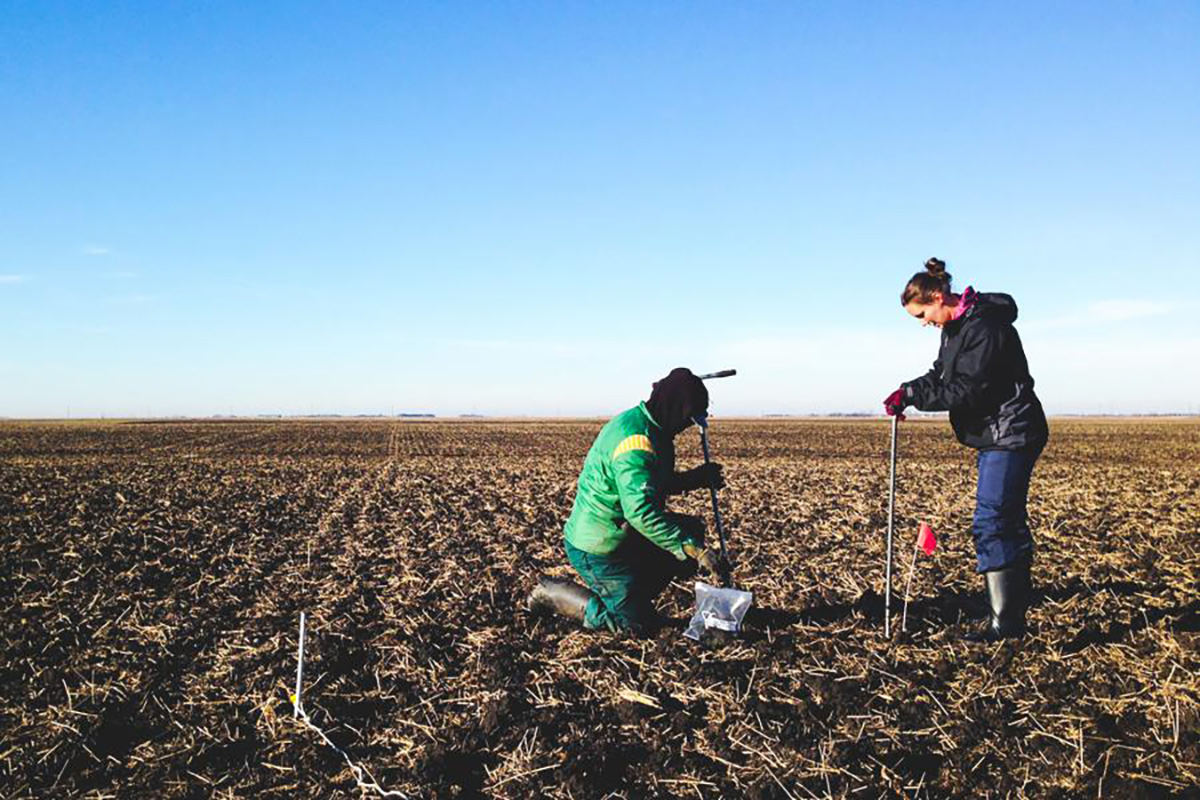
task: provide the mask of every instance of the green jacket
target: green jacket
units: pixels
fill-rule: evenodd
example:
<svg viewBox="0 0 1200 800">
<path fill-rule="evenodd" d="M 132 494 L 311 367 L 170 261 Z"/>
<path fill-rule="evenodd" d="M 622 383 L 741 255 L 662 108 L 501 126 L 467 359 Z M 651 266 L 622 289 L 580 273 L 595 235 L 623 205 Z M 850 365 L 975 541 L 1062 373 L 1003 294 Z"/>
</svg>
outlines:
<svg viewBox="0 0 1200 800">
<path fill-rule="evenodd" d="M 579 478 L 573 510 L 564 527 L 565 538 L 574 547 L 594 555 L 605 555 L 615 550 L 627 536 L 621 524 L 627 522 L 648 540 L 682 560 L 686 558 L 683 549 L 685 543 L 697 544 L 665 510 L 666 489 L 674 473 L 674 448 L 671 440 L 654 420 L 644 402 L 613 418 L 600 431 L 587 456 Z"/>
</svg>

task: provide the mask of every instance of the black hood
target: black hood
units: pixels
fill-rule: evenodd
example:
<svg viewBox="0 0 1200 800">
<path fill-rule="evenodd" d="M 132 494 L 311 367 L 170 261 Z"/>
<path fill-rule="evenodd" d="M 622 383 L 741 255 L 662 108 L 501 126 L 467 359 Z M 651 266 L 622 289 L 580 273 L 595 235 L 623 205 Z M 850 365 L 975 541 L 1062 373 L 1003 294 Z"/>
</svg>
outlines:
<svg viewBox="0 0 1200 800">
<path fill-rule="evenodd" d="M 693 417 L 707 413 L 708 393 L 704 383 L 688 369 L 680 367 L 673 370 L 665 377 L 654 383 L 650 398 L 645 403 L 653 418 L 668 436 L 673 437 L 691 424 Z"/>
<path fill-rule="evenodd" d="M 1010 295 L 1002 293 L 978 293 L 973 307 L 969 313 L 981 316 L 987 316 L 1009 324 L 1017 320 L 1018 310 L 1015 301 Z"/>
</svg>

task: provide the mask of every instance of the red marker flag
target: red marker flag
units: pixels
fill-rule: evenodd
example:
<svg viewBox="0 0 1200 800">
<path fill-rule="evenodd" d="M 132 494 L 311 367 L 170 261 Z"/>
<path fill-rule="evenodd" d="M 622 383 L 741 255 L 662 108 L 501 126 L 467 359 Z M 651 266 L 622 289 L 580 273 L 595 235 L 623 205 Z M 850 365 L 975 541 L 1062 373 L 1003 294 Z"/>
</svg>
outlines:
<svg viewBox="0 0 1200 800">
<path fill-rule="evenodd" d="M 935 534 L 929 523 L 921 522 L 917 543 L 920 548 L 923 549 L 926 555 L 932 555 L 937 546 L 937 539 Z"/>
</svg>

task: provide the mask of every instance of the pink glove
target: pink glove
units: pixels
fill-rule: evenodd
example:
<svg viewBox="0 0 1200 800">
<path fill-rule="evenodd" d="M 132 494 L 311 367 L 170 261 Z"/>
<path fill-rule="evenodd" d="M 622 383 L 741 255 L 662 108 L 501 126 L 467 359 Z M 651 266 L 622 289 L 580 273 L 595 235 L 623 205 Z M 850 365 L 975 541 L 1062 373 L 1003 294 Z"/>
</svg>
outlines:
<svg viewBox="0 0 1200 800">
<path fill-rule="evenodd" d="M 905 398 L 906 393 L 903 386 L 889 395 L 883 402 L 887 416 L 897 416 L 900 421 L 904 421 L 906 418 L 902 411 L 909 405 Z"/>
</svg>

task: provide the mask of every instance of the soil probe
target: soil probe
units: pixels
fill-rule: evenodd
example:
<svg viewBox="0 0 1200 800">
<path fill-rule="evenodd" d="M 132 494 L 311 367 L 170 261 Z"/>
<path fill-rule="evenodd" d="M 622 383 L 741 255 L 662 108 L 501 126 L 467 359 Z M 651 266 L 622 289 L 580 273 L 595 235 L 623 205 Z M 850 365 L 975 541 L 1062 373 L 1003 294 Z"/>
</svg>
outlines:
<svg viewBox="0 0 1200 800">
<path fill-rule="evenodd" d="M 717 489 L 710 485 L 710 494 L 714 517 L 715 526 L 718 533 L 722 561 L 728 565 L 726 539 L 718 504 Z M 693 419 L 700 429 L 701 443 L 705 464 L 711 463 L 710 451 L 707 433 L 707 417 L 698 417 Z M 726 369 L 698 376 L 701 380 L 730 377 L 737 375 L 736 369 Z M 732 588 L 731 576 L 727 573 L 720 576 L 723 588 Z"/>
<path fill-rule="evenodd" d="M 890 462 L 888 521 L 886 549 L 885 590 L 885 638 L 890 638 L 890 611 L 894 522 L 895 518 L 896 472 L 897 462 L 897 446 L 899 415 L 892 415 Z"/>
<path fill-rule="evenodd" d="M 726 539 L 720 514 L 716 487 L 710 484 L 709 488 L 714 517 L 714 521 L 718 534 L 722 562 L 728 566 Z M 705 464 L 711 463 L 707 431 L 707 419 L 697 417 L 695 421 L 700 430 L 701 442 Z M 731 578 L 727 567 L 720 576 L 722 588 L 732 588 Z"/>
<path fill-rule="evenodd" d="M 715 527 L 718 534 L 722 567 L 718 577 L 721 587 L 714 587 L 700 581 L 695 582 L 697 610 L 683 636 L 699 641 L 706 630 L 720 631 L 726 634 L 735 634 L 739 631 L 744 617 L 753 603 L 753 593 L 733 588 L 727 552 L 726 537 L 720 512 L 716 486 L 709 485 Z M 707 416 L 692 417 L 699 430 L 705 465 L 712 464 L 707 429 Z M 736 370 L 729 369 L 698 376 L 702 379 L 721 378 L 736 375 Z"/>
</svg>

